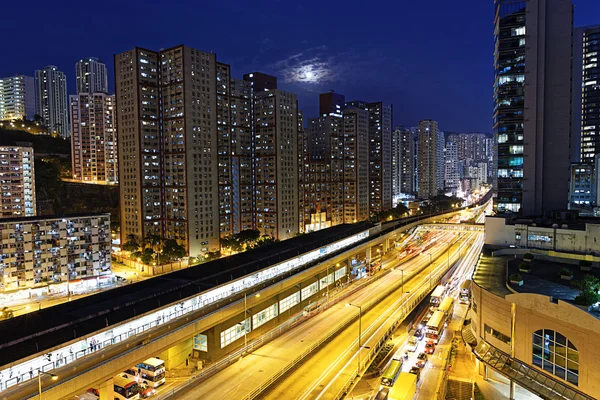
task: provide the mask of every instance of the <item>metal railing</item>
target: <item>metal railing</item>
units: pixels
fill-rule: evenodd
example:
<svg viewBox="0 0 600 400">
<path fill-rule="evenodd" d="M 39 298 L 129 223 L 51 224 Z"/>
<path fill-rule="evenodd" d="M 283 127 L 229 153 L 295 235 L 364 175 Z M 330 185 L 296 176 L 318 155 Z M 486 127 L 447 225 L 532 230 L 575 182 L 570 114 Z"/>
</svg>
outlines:
<svg viewBox="0 0 600 400">
<path fill-rule="evenodd" d="M 237 350 L 213 364 L 203 369 L 197 374 L 191 377 L 183 384 L 167 392 L 160 395 L 156 400 L 163 400 L 168 398 L 180 391 L 187 389 L 192 383 L 196 383 L 209 378 L 237 361 L 246 354 L 252 352 L 300 324 L 322 312 L 365 287 L 387 275 L 391 271 L 387 270 L 380 274 L 375 275 L 357 282 L 353 285 L 349 286 L 344 290 L 333 294 L 329 299 L 324 301 L 314 310 L 306 314 L 302 312 L 294 316 L 280 325 L 276 328 L 255 339 L 251 340 L 248 345 Z"/>
<path fill-rule="evenodd" d="M 271 376 L 270 378 L 249 394 L 242 399 L 249 400 L 254 399 L 267 390 L 282 377 L 301 363 L 307 357 L 313 352 L 358 319 L 358 315 L 352 315 L 337 326 L 303 353 L 290 362 L 279 371 Z M 408 302 L 413 299 L 411 304 L 403 311 L 401 316 L 394 322 L 388 331 L 384 335 L 386 340 L 381 339 L 371 350 L 367 356 L 367 361 L 361 362 L 360 368 L 361 372 L 366 364 L 371 362 L 381 347 L 387 339 L 397 328 L 397 324 L 401 322 L 405 316 L 413 310 L 422 300 L 433 287 L 427 279 L 419 285 L 418 290 L 422 289 L 424 285 L 429 285 L 430 289 L 426 290 L 415 298 L 415 292 L 402 302 L 397 308 L 405 307 Z M 409 280 L 422 271 L 426 269 L 430 265 L 426 265 L 411 273 L 402 281 L 396 283 L 389 287 L 378 296 L 361 306 L 364 314 L 371 309 L 383 299 L 387 297 L 400 288 Z M 432 281 L 437 283 L 446 272 L 446 268 L 432 275 Z"/>
</svg>

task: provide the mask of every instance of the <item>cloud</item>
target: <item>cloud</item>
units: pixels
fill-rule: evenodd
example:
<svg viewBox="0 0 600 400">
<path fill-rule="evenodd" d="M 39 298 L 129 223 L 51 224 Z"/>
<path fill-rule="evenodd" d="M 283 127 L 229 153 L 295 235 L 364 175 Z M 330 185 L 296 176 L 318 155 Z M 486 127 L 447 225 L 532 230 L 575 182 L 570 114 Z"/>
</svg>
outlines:
<svg viewBox="0 0 600 400">
<path fill-rule="evenodd" d="M 368 51 L 361 56 L 357 52 L 352 49 L 344 52 L 334 52 L 324 45 L 313 47 L 294 54 L 274 63 L 271 67 L 277 71 L 283 82 L 305 84 L 312 85 L 337 82 L 356 77 L 374 68 L 376 63 L 382 63 L 384 58 L 372 50 Z"/>
</svg>

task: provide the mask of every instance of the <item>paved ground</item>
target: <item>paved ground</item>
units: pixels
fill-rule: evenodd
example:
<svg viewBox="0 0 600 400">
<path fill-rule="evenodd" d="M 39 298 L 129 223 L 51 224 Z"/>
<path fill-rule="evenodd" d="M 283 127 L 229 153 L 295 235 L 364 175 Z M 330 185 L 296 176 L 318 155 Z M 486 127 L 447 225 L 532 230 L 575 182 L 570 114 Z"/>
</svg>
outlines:
<svg viewBox="0 0 600 400">
<path fill-rule="evenodd" d="M 271 376 L 325 335 L 339 322 L 358 311 L 355 307 L 348 307 L 343 304 L 338 304 L 309 320 L 297 328 L 288 332 L 205 381 L 196 384 L 184 393 L 179 393 L 175 398 L 186 399 L 229 399 L 240 398 L 258 387 Z M 329 398 L 331 391 L 335 391 L 336 385 L 345 381 L 337 371 L 355 370 L 357 362 L 357 347 L 358 323 L 354 322 L 290 375 L 263 398 L 273 399 L 312 398 Z M 390 296 L 375 307 L 373 311 L 363 314 L 363 345 L 370 345 L 369 340 L 390 315 L 393 309 L 390 305 L 400 298 L 402 292 L 398 291 L 395 295 Z M 353 295 L 345 301 L 359 305 L 371 298 L 377 297 L 385 288 L 400 280 L 402 276 L 400 269 L 396 269 L 386 276 Z M 415 269 L 428 262 L 428 257 L 418 257 L 403 266 L 405 270 L 404 277 L 408 278 L 410 268 Z M 418 277 L 405 285 L 405 291 L 409 290 L 417 283 L 428 280 L 428 269 L 420 273 Z M 437 258 L 447 246 L 442 244 Z M 363 349 L 365 356 L 368 351 Z"/>
<path fill-rule="evenodd" d="M 541 260 L 534 260 L 531 265 L 531 273 L 523 273 L 518 271 L 518 266 L 523 261 L 520 258 L 512 259 L 508 262 L 509 274 L 519 274 L 523 276 L 523 286 L 510 285 L 518 292 L 535 293 L 551 296 L 555 299 L 560 299 L 570 301 L 574 299 L 581 291 L 571 288 L 571 281 L 563 280 L 560 277 L 560 270 L 566 267 L 574 273 L 574 280 L 582 280 L 585 274 L 597 274 L 597 268 L 592 272 L 582 272 L 578 265 L 573 265 Z"/>
</svg>

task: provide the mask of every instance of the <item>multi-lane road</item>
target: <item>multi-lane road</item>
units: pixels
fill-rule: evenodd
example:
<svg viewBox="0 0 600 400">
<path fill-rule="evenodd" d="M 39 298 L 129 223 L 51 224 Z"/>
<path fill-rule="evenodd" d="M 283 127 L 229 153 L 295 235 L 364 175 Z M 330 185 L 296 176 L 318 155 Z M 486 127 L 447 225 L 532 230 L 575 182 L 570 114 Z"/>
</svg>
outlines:
<svg viewBox="0 0 600 400">
<path fill-rule="evenodd" d="M 342 302 L 330 308 L 276 339 L 205 381 L 177 394 L 176 398 L 187 399 L 242 399 L 264 386 L 277 374 L 322 339 L 334 333 L 333 338 L 308 357 L 268 391 L 261 394 L 260 398 L 332 398 L 356 371 L 358 363 L 358 308 L 346 304 L 364 307 L 364 312 L 362 316 L 362 348 L 360 354 L 364 360 L 372 347 L 395 320 L 408 312 L 410 306 L 434 285 L 436 279 L 446 271 L 448 263 L 452 264 L 465 254 L 477 234 L 467 234 L 460 236 L 455 232 L 437 233 L 430 239 L 434 242 L 427 254 L 419 255 L 404 263 L 394 257 L 384 262 L 383 268 L 390 271 L 386 275 L 348 297 Z M 357 320 L 342 329 L 336 328 L 352 317 Z M 369 309 L 370 303 L 375 305 Z"/>
</svg>

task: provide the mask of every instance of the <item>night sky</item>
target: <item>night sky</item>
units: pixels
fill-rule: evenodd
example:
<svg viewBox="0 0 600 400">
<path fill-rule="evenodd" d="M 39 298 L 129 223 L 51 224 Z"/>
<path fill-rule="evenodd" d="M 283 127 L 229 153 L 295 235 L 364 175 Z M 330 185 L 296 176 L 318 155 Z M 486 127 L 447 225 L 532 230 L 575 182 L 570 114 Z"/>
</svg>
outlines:
<svg viewBox="0 0 600 400">
<path fill-rule="evenodd" d="M 421 119 L 437 119 L 442 130 L 469 132 L 474 131 L 491 132 L 493 65 L 493 0 L 449 1 L 445 0 L 345 1 L 311 1 L 293 2 L 282 0 L 241 1 L 105 0 L 94 1 L 3 1 L 1 21 L 4 34 L 0 64 L 0 77 L 18 74 L 33 75 L 35 69 L 52 64 L 67 74 L 69 94 L 75 91 L 75 62 L 82 57 L 95 56 L 106 62 L 109 70 L 109 86 L 113 88 L 113 54 L 139 46 L 155 50 L 181 44 L 217 53 L 217 60 L 231 65 L 234 77 L 241 78 L 243 73 L 261 71 L 278 76 L 281 88 L 298 94 L 299 104 L 307 117 L 316 117 L 318 112 L 318 93 L 333 90 L 346 95 L 346 100 L 384 101 L 394 104 L 394 125 L 414 126 Z M 575 26 L 600 23 L 600 0 L 577 0 L 575 12 Z"/>
</svg>

